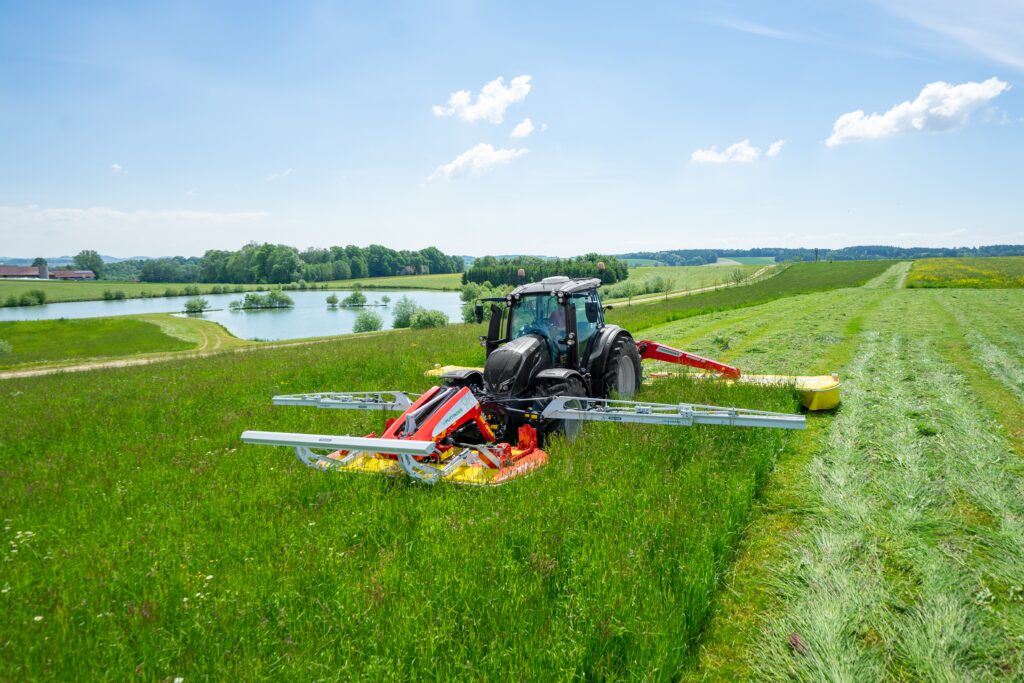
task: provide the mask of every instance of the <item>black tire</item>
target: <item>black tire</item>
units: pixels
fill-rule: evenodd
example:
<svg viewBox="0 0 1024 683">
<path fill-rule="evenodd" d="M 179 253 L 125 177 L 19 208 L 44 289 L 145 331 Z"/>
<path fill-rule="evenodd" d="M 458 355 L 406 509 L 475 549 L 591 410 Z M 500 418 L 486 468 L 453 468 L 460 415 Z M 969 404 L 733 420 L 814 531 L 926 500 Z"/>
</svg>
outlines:
<svg viewBox="0 0 1024 683">
<path fill-rule="evenodd" d="M 582 398 L 587 398 L 587 393 L 585 385 L 578 377 L 571 376 L 563 380 L 541 380 L 537 385 L 535 395 L 542 397 L 535 408 L 539 413 L 547 406 L 549 399 L 558 396 L 578 396 Z M 543 446 L 546 440 L 552 436 L 558 434 L 564 435 L 570 441 L 576 437 L 582 427 L 582 422 L 575 420 L 553 420 L 543 424 L 539 432 L 540 445 Z"/>
<path fill-rule="evenodd" d="M 641 370 L 641 360 L 634 341 L 628 335 L 621 335 L 613 343 L 609 351 L 604 374 L 602 379 L 606 397 L 616 396 L 625 399 L 631 398 L 639 388 L 642 379 Z"/>
</svg>

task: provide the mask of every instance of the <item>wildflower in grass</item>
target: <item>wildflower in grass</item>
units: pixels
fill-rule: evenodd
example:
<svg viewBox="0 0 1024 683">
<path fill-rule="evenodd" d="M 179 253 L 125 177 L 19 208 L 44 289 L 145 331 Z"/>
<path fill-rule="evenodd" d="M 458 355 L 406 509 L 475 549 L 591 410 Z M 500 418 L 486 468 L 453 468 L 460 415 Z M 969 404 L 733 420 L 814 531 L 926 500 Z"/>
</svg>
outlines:
<svg viewBox="0 0 1024 683">
<path fill-rule="evenodd" d="M 36 622 L 40 622 L 43 621 L 43 616 L 39 615 L 38 615 L 34 617 L 34 621 Z"/>
</svg>

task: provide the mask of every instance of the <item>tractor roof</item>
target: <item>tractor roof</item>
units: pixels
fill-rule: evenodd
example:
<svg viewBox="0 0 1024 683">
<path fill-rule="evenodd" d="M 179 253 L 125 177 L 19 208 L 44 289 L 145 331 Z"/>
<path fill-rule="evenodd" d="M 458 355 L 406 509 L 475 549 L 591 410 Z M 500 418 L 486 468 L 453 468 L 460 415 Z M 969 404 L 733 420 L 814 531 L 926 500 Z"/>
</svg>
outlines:
<svg viewBox="0 0 1024 683">
<path fill-rule="evenodd" d="M 566 294 L 571 294 L 596 289 L 602 284 L 599 278 L 574 279 L 564 276 L 551 276 L 537 282 L 521 285 L 511 292 L 510 296 L 517 296 L 537 294 L 549 294 L 553 292 L 560 292 Z"/>
</svg>

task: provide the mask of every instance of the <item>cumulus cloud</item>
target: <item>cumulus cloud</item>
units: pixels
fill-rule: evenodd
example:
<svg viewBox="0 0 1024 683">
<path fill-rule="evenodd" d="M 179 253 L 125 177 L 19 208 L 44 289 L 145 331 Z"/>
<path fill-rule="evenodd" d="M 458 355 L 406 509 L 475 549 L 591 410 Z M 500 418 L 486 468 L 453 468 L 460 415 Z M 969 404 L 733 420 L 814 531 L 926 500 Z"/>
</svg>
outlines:
<svg viewBox="0 0 1024 683">
<path fill-rule="evenodd" d="M 971 82 L 955 85 L 939 81 L 926 85 L 915 100 L 902 102 L 882 114 L 874 113 L 866 116 L 862 109 L 844 114 L 835 121 L 832 134 L 825 143 L 830 147 L 854 141 L 877 139 L 903 133 L 950 130 L 966 124 L 971 113 L 1009 88 L 1007 83 L 994 77 L 982 82 Z"/>
<path fill-rule="evenodd" d="M 118 163 L 113 163 L 110 167 L 111 171 L 116 174 L 122 172 L 123 170 L 123 166 Z"/>
<path fill-rule="evenodd" d="M 518 138 L 524 138 L 529 136 L 535 129 L 531 119 L 528 117 L 515 126 L 511 133 L 511 137 Z"/>
<path fill-rule="evenodd" d="M 471 174 L 478 175 L 494 167 L 508 164 L 513 160 L 528 153 L 529 149 L 495 149 L 491 144 L 481 143 L 461 154 L 449 163 L 438 167 L 427 179 L 431 180 L 442 178 L 450 180 Z"/>
<path fill-rule="evenodd" d="M 719 164 L 730 163 L 752 163 L 760 157 L 760 149 L 751 145 L 748 139 L 729 145 L 723 152 L 718 152 L 715 146 L 705 149 L 697 149 L 691 155 L 691 161 L 699 163 L 715 163 Z"/>
<path fill-rule="evenodd" d="M 785 141 L 780 139 L 770 144 L 766 153 L 765 156 L 769 158 L 772 158 L 776 156 L 780 153 Z"/>
<path fill-rule="evenodd" d="M 461 90 L 450 94 L 447 105 L 431 107 L 434 115 L 440 117 L 450 117 L 456 115 L 464 121 L 471 122 L 483 120 L 496 124 L 503 123 L 505 113 L 509 106 L 523 100 L 531 90 L 531 75 L 521 75 L 516 77 L 506 86 L 503 78 L 499 77 L 485 85 L 477 96 L 474 103 L 471 91 Z"/>
</svg>

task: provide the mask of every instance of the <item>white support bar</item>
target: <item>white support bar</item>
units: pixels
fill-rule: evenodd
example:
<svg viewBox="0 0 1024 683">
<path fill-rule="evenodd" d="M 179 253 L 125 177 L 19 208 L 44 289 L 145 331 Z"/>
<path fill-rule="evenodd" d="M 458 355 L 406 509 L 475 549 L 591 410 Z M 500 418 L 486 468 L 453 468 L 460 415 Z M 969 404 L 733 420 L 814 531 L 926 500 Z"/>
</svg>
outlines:
<svg viewBox="0 0 1024 683">
<path fill-rule="evenodd" d="M 541 415 L 546 419 L 552 419 L 689 426 L 696 424 L 794 429 L 805 429 L 805 417 L 801 415 L 692 404 L 665 404 L 583 398 L 568 396 L 559 396 L 552 399 Z"/>
<path fill-rule="evenodd" d="M 364 410 L 403 411 L 412 405 L 413 401 L 408 393 L 400 392 L 382 391 L 384 392 L 331 392 L 274 396 L 272 400 L 274 405 L 289 406 L 305 406 L 322 408 Z"/>
<path fill-rule="evenodd" d="M 242 441 L 249 444 L 315 448 L 393 454 L 407 454 L 417 456 L 428 456 L 435 452 L 435 443 L 430 441 L 323 435 L 276 432 L 254 431 L 244 431 L 241 437 Z"/>
</svg>

